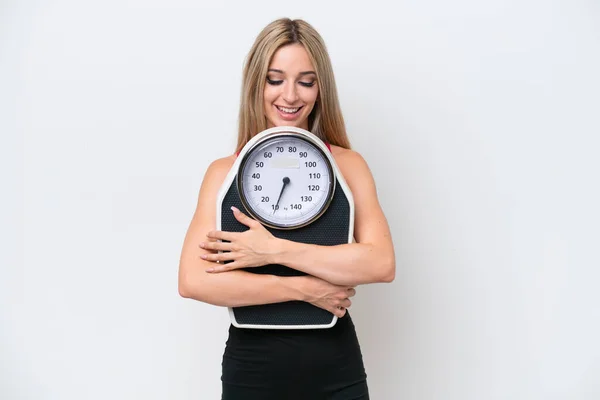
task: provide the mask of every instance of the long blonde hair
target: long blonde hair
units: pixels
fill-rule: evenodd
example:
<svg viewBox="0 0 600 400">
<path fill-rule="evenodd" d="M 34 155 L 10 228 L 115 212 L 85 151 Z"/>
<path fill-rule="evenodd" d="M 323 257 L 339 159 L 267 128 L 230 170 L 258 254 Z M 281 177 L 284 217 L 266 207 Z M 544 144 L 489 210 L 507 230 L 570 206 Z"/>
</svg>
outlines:
<svg viewBox="0 0 600 400">
<path fill-rule="evenodd" d="M 316 71 L 319 91 L 317 101 L 308 119 L 308 130 L 326 142 L 349 149 L 351 146 L 345 129 L 345 125 L 338 98 L 332 65 L 324 42 L 318 32 L 308 23 L 300 19 L 292 20 L 288 18 L 282 18 L 272 22 L 263 29 L 257 37 L 246 59 L 244 68 L 239 115 L 239 125 L 237 151 L 241 149 L 253 136 L 268 128 L 263 103 L 264 88 L 269 65 L 274 54 L 280 47 L 295 43 L 303 44 Z"/>
</svg>

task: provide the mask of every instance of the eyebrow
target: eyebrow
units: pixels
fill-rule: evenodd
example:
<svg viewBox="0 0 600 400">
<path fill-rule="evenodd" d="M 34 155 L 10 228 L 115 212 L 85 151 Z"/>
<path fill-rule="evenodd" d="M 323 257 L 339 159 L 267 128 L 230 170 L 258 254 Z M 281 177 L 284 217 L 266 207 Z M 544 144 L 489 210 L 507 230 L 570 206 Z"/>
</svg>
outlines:
<svg viewBox="0 0 600 400">
<path fill-rule="evenodd" d="M 303 71 L 305 72 L 300 72 L 299 75 L 302 76 L 312 74 L 316 75 L 317 74 L 313 71 Z M 283 74 L 284 72 L 282 70 L 276 69 L 268 69 L 268 72 L 272 72 L 279 73 Z"/>
</svg>

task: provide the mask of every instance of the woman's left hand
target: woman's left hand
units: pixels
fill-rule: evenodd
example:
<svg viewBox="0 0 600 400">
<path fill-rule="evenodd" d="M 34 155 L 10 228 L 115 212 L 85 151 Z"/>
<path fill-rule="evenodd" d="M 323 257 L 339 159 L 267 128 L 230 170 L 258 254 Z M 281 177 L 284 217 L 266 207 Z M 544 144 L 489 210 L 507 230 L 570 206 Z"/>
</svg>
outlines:
<svg viewBox="0 0 600 400">
<path fill-rule="evenodd" d="M 216 252 L 209 254 L 204 254 L 200 257 L 205 260 L 217 263 L 222 263 L 226 261 L 233 261 L 226 264 L 217 264 L 205 271 L 214 273 L 228 271 L 241 268 L 254 267 L 270 264 L 270 257 L 274 252 L 275 246 L 277 239 L 259 222 L 247 216 L 235 207 L 232 207 L 234 217 L 241 223 L 249 227 L 249 229 L 243 232 L 210 231 L 207 235 L 208 241 L 200 243 L 199 247 L 208 250 L 212 250 Z M 216 253 L 218 251 L 225 251 L 222 253 Z M 224 240 L 224 243 L 218 240 Z"/>
</svg>

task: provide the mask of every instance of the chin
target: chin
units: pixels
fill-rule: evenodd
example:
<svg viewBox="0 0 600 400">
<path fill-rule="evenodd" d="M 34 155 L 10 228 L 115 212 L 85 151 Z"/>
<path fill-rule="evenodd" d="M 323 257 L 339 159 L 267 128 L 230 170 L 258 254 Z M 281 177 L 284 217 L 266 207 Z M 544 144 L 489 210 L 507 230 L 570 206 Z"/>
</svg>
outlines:
<svg viewBox="0 0 600 400">
<path fill-rule="evenodd" d="M 305 124 L 301 123 L 303 122 L 287 121 L 280 121 L 278 125 L 279 126 L 285 126 L 300 127 Z"/>
</svg>

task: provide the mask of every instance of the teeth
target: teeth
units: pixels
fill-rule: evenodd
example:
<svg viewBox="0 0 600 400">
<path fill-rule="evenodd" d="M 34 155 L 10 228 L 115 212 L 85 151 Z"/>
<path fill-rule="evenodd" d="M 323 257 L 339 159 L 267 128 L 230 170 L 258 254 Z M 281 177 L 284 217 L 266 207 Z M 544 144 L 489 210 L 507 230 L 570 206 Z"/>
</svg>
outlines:
<svg viewBox="0 0 600 400">
<path fill-rule="evenodd" d="M 291 108 L 287 108 L 279 106 L 277 106 L 278 109 L 284 112 L 289 113 L 296 113 L 299 109 L 301 107 Z"/>
</svg>

